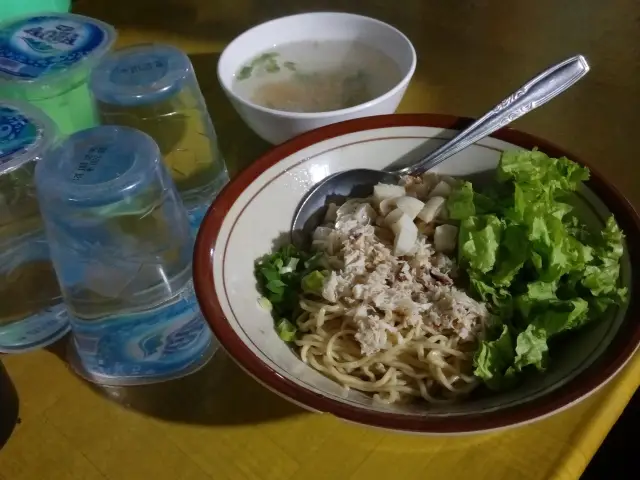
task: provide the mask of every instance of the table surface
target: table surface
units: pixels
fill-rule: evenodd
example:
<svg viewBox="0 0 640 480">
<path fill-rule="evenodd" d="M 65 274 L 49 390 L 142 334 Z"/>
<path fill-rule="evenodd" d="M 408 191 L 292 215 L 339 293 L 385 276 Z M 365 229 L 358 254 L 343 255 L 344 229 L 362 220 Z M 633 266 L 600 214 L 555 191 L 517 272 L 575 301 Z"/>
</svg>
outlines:
<svg viewBox="0 0 640 480">
<path fill-rule="evenodd" d="M 538 423 L 502 432 L 448 438 L 403 436 L 346 424 L 330 416 L 307 413 L 272 394 L 241 372 L 221 351 L 205 369 L 179 381 L 135 389 L 101 388 L 85 383 L 68 371 L 60 343 L 47 350 L 3 359 L 21 397 L 21 422 L 0 454 L 0 479 L 184 479 L 329 479 L 436 478 L 513 479 L 577 479 L 638 386 L 640 378 L 639 355 L 609 385 L 577 406 Z M 268 148 L 244 126 L 220 91 L 215 75 L 216 61 L 222 49 L 238 32 L 269 18 L 307 10 L 345 10 L 370 15 L 394 24 L 409 36 L 418 51 L 419 67 L 400 109 L 405 112 L 438 112 L 476 117 L 538 71 L 574 53 L 585 53 L 592 65 L 592 73 L 559 99 L 518 121 L 516 127 L 553 141 L 595 164 L 639 207 L 640 150 L 635 129 L 640 108 L 640 4 L 635 0 L 560 2 L 549 0 L 499 2 L 495 1 L 363 0 L 340 1 L 250 0 L 78 0 L 73 10 L 111 22 L 120 30 L 119 45 L 156 40 L 176 44 L 190 54 L 215 123 L 231 172 L 236 172 Z"/>
</svg>

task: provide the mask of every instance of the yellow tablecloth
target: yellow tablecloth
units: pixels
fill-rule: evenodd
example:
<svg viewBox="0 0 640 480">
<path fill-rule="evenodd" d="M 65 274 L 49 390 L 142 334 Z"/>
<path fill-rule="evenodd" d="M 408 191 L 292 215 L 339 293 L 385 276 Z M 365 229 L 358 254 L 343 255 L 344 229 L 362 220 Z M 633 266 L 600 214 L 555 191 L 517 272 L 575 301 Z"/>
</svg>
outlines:
<svg viewBox="0 0 640 480">
<path fill-rule="evenodd" d="M 306 413 L 265 390 L 240 371 L 221 351 L 205 369 L 180 381 L 137 389 L 102 389 L 88 385 L 69 372 L 61 357 L 62 343 L 52 349 L 3 359 L 21 397 L 21 423 L 0 453 L 0 480 L 99 479 L 125 480 L 286 479 L 453 479 L 577 479 L 640 383 L 640 355 L 635 358 L 609 385 L 582 403 L 541 422 L 508 431 L 465 437 L 431 437 L 403 436 L 343 423 L 330 416 Z M 191 55 L 231 170 L 236 172 L 268 147 L 242 125 L 218 88 L 215 72 L 217 57 L 226 43 L 244 29 L 267 18 L 305 10 L 346 10 L 367 14 L 391 22 L 409 35 L 419 52 L 419 68 L 400 110 L 439 112 L 477 116 L 537 71 L 575 52 L 587 54 L 594 68 L 590 75 L 562 97 L 518 122 L 517 127 L 559 143 L 599 166 L 640 207 L 637 129 L 637 113 L 640 109 L 640 30 L 634 20 L 640 11 L 636 0 L 564 2 L 548 0 L 510 2 L 414 0 L 295 1 L 291 0 L 82 0 L 75 2 L 75 11 L 104 19 L 120 28 L 120 45 L 144 41 L 174 42 Z"/>
</svg>

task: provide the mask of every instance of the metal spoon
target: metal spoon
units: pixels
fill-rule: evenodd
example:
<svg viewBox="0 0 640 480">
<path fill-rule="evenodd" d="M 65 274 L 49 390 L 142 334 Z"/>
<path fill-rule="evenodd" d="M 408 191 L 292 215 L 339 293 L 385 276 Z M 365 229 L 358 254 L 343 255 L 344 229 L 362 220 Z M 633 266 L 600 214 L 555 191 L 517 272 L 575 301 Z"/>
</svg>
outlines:
<svg viewBox="0 0 640 480">
<path fill-rule="evenodd" d="M 304 247 L 315 227 L 321 223 L 327 202 L 333 198 L 356 197 L 362 198 L 371 195 L 374 185 L 380 183 L 397 184 L 403 175 L 419 175 L 432 168 L 451 156 L 542 105 L 567 89 L 583 77 L 589 70 L 589 65 L 583 56 L 579 55 L 561 62 L 538 75 L 502 101 L 481 118 L 459 134 L 415 164 L 395 171 L 383 171 L 367 169 L 356 169 L 339 172 L 329 176 L 316 184 L 300 202 L 292 223 L 291 236 L 293 243 L 300 247 Z"/>
</svg>

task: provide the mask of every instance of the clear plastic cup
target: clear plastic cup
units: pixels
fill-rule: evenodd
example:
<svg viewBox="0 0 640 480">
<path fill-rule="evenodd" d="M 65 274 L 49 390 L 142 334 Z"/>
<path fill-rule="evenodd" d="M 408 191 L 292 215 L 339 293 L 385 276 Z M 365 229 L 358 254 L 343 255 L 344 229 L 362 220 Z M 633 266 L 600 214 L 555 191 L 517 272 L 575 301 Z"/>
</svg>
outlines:
<svg viewBox="0 0 640 480">
<path fill-rule="evenodd" d="M 78 370 L 94 381 L 110 384 L 140 383 L 163 380 L 181 375 L 200 363 L 211 346 L 211 334 L 200 314 L 193 291 L 191 272 L 193 239 L 183 204 L 163 163 L 158 146 L 147 134 L 128 127 L 103 126 L 74 133 L 48 154 L 36 169 L 36 186 L 55 268 L 69 314 L 78 360 Z"/>
<path fill-rule="evenodd" d="M 45 346 L 57 340 L 67 332 L 69 327 L 57 280 L 52 264 L 38 205 L 34 181 L 35 166 L 52 147 L 57 135 L 53 122 L 42 112 L 27 104 L 2 100 L 0 104 L 0 352 L 9 353 L 21 352 Z"/>
<path fill-rule="evenodd" d="M 62 134 L 68 134 L 97 125 L 98 119 L 94 101 L 90 93 L 87 80 L 91 70 L 112 45 L 116 37 L 115 29 L 103 22 L 83 16 L 66 13 L 45 13 L 8 20 L 0 25 L 0 97 L 27 101 L 44 111 L 55 122 Z"/>
<path fill-rule="evenodd" d="M 176 294 L 189 281 L 193 242 L 182 203 L 162 163 L 158 147 L 148 135 L 127 127 L 104 126 L 82 131 L 70 136 L 51 152 L 36 170 L 36 181 L 41 208 L 46 225 L 54 262 L 64 297 L 70 312 L 75 317 L 88 320 L 114 314 L 157 305 Z"/>
<path fill-rule="evenodd" d="M 229 179 L 225 164 L 218 148 L 216 134 L 197 81 L 193 67 L 187 55 L 175 47 L 157 44 L 144 44 L 118 50 L 107 55 L 93 71 L 90 82 L 92 92 L 97 100 L 100 117 L 103 124 L 124 125 L 139 129 L 150 135 L 159 145 L 165 162 L 188 210 L 192 227 L 197 230 L 205 210 Z"/>
</svg>

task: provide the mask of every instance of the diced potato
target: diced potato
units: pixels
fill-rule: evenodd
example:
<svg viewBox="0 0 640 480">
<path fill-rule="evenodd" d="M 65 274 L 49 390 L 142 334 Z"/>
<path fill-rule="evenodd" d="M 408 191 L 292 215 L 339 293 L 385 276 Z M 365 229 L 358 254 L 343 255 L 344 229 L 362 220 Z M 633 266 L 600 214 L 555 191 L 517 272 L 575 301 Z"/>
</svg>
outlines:
<svg viewBox="0 0 640 480">
<path fill-rule="evenodd" d="M 408 228 L 409 222 L 415 226 L 413 222 L 406 214 L 402 213 L 398 219 L 398 220 L 390 224 L 390 228 L 396 236 L 403 229 Z M 416 229 L 417 231 L 417 226 Z"/>
<path fill-rule="evenodd" d="M 419 182 L 414 184 L 407 188 L 407 195 L 417 198 L 421 200 L 426 199 L 430 190 L 431 186 L 423 182 Z"/>
<path fill-rule="evenodd" d="M 445 223 L 449 221 L 449 212 L 447 208 L 446 207 L 441 210 L 437 216 L 436 220 L 440 222 Z"/>
<path fill-rule="evenodd" d="M 395 223 L 401 218 L 404 213 L 403 211 L 398 208 L 397 208 L 393 210 L 385 217 L 383 224 L 387 226 L 390 226 Z"/>
<path fill-rule="evenodd" d="M 440 177 L 438 174 L 428 171 L 429 172 L 425 172 L 422 176 L 422 180 L 424 184 L 428 186 L 429 193 L 440 181 Z"/>
<path fill-rule="evenodd" d="M 408 196 L 404 196 L 396 199 L 396 204 L 397 208 L 401 210 L 413 220 L 423 208 L 425 204 L 421 201 L 416 198 Z"/>
<path fill-rule="evenodd" d="M 391 230 L 395 233 L 394 246 L 394 255 L 399 256 L 404 256 L 411 252 L 414 248 L 417 239 L 418 231 L 416 226 L 412 220 L 405 214 L 403 214 L 398 221 L 391 225 Z"/>
<path fill-rule="evenodd" d="M 447 198 L 450 194 L 452 190 L 451 186 L 445 181 L 440 181 L 431 191 L 429 195 L 430 198 L 436 196 Z"/>
<path fill-rule="evenodd" d="M 380 212 L 382 215 L 386 215 L 394 209 L 396 208 L 396 200 L 399 198 L 403 198 L 401 197 L 394 197 L 390 198 L 387 198 L 381 201 L 380 200 L 379 207 Z"/>
<path fill-rule="evenodd" d="M 445 209 L 446 201 L 445 197 L 438 196 L 434 196 L 427 201 L 424 205 L 423 209 L 418 213 L 417 217 L 424 222 L 428 224 L 435 220 L 438 215 Z"/>
<path fill-rule="evenodd" d="M 406 194 L 405 189 L 403 186 L 388 184 L 384 184 L 380 183 L 374 186 L 373 198 L 376 203 L 380 203 L 383 199 L 393 198 L 403 196 Z"/>
<path fill-rule="evenodd" d="M 434 234 L 434 245 L 437 252 L 447 253 L 451 253 L 456 250 L 458 229 L 456 226 L 445 224 L 446 225 L 441 225 L 436 228 Z"/>
</svg>

